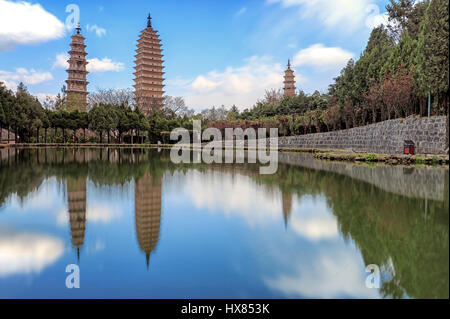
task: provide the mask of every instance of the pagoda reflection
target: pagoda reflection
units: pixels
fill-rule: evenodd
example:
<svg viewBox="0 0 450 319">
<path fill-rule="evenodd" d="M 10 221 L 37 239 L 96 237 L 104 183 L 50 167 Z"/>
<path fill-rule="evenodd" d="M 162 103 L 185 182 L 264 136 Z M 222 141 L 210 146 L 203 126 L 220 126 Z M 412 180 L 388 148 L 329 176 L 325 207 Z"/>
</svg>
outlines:
<svg viewBox="0 0 450 319">
<path fill-rule="evenodd" d="M 149 261 L 150 255 L 155 249 L 159 239 L 161 216 L 161 193 L 162 184 L 161 177 L 154 177 L 147 171 L 144 176 L 135 182 L 135 217 L 137 238 L 140 249 L 145 253 L 146 257 L 147 269 L 149 266 Z"/>
<path fill-rule="evenodd" d="M 286 228 L 287 226 L 291 215 L 292 209 L 292 194 L 288 194 L 284 193 L 282 195 L 282 207 L 283 217 L 285 225 Z"/>
<path fill-rule="evenodd" d="M 67 181 L 68 206 L 70 226 L 72 245 L 77 251 L 77 257 L 79 262 L 80 256 L 80 251 L 84 243 L 85 232 L 86 226 L 86 177 L 74 179 L 75 178 L 68 178 Z"/>
</svg>

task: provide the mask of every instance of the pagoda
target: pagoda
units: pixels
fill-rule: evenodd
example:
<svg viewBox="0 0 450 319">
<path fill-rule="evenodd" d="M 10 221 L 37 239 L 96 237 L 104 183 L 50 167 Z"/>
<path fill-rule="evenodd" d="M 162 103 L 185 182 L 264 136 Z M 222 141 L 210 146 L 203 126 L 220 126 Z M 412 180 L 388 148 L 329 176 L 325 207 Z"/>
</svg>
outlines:
<svg viewBox="0 0 450 319">
<path fill-rule="evenodd" d="M 287 96 L 294 97 L 296 94 L 295 79 L 294 72 L 291 68 L 290 60 L 288 60 L 288 67 L 285 71 L 284 80 L 284 95 Z"/>
<path fill-rule="evenodd" d="M 141 31 L 138 42 L 135 58 L 135 86 L 135 102 L 137 106 L 145 115 L 149 115 L 151 112 L 160 110 L 162 108 L 163 104 L 164 85 L 163 84 L 164 78 L 162 54 L 162 44 L 157 31 L 152 28 L 150 13 L 148 17 L 147 27 Z"/>
<path fill-rule="evenodd" d="M 87 53 L 85 51 L 86 46 L 84 43 L 85 38 L 81 34 L 80 22 L 76 29 L 76 34 L 71 37 L 72 43 L 70 44 L 71 48 L 69 52 L 70 57 L 68 61 L 69 67 L 67 70 L 68 78 L 66 81 L 67 85 L 67 100 L 68 108 L 72 110 L 76 109 L 85 113 L 87 104 L 87 94 L 88 96 L 87 88 L 88 82 L 85 80 L 88 73 L 86 69 L 87 64 L 86 57 Z"/>
</svg>

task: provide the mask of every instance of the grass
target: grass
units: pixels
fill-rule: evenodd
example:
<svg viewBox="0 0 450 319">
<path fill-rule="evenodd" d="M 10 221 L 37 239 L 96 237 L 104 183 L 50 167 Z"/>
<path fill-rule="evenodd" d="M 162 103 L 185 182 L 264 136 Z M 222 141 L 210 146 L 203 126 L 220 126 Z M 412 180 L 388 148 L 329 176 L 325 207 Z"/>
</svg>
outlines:
<svg viewBox="0 0 450 319">
<path fill-rule="evenodd" d="M 374 162 L 378 161 L 377 160 L 377 154 L 373 153 L 370 153 L 365 155 L 365 161 L 369 163 Z"/>
<path fill-rule="evenodd" d="M 424 164 L 425 162 L 425 158 L 422 156 L 416 156 L 415 161 L 416 164 Z"/>
</svg>

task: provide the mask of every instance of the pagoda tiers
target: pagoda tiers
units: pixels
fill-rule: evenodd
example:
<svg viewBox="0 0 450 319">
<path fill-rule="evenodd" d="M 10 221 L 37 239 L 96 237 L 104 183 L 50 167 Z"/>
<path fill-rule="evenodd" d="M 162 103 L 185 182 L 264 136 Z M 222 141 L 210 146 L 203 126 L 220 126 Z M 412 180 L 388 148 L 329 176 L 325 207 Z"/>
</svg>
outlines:
<svg viewBox="0 0 450 319">
<path fill-rule="evenodd" d="M 288 60 L 288 67 L 285 71 L 284 80 L 284 95 L 293 97 L 296 95 L 295 78 L 294 74 L 294 70 L 291 69 L 290 60 Z"/>
<path fill-rule="evenodd" d="M 152 251 L 156 248 L 159 238 L 161 215 L 161 177 L 157 178 L 153 178 L 147 171 L 144 176 L 135 183 L 135 218 L 137 238 L 140 249 L 145 253 L 146 257 L 147 269 L 149 266 L 149 258 Z"/>
<path fill-rule="evenodd" d="M 87 104 L 87 94 L 88 96 L 87 88 L 88 82 L 85 80 L 88 73 L 85 66 L 89 63 L 86 60 L 87 53 L 85 51 L 86 46 L 84 43 L 85 38 L 81 34 L 81 28 L 79 22 L 76 30 L 76 34 L 72 36 L 71 50 L 68 52 L 70 56 L 68 62 L 70 67 L 67 69 L 68 77 L 66 81 L 67 85 L 67 99 L 69 104 L 74 105 L 77 110 L 85 112 Z"/>
<path fill-rule="evenodd" d="M 72 245 L 77 251 L 78 260 L 80 256 L 80 250 L 84 243 L 84 239 L 86 226 L 86 178 L 74 179 L 70 178 L 67 182 L 68 206 L 70 226 L 72 242 Z"/>
<path fill-rule="evenodd" d="M 163 104 L 164 85 L 163 84 L 164 78 L 162 54 L 162 46 L 157 31 L 152 28 L 150 13 L 148 16 L 147 28 L 140 32 L 135 58 L 135 86 L 135 103 L 146 116 L 153 111 L 159 110 L 162 108 Z"/>
</svg>

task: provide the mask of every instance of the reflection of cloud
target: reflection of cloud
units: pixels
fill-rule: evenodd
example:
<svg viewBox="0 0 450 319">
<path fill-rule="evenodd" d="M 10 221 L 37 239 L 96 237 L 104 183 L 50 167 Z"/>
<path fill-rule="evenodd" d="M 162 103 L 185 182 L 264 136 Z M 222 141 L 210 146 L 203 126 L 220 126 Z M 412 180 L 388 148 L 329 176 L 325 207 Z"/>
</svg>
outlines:
<svg viewBox="0 0 450 319">
<path fill-rule="evenodd" d="M 121 211 L 112 206 L 104 204 L 98 203 L 94 203 L 87 207 L 86 218 L 88 222 L 109 224 L 113 220 L 118 219 L 121 215 Z"/>
<path fill-rule="evenodd" d="M 233 215 L 238 216 L 244 219 L 251 225 L 263 222 L 272 221 L 281 218 L 281 193 L 278 191 L 272 191 L 252 181 L 250 177 L 244 176 L 238 174 L 234 175 L 220 172 L 214 172 L 200 173 L 196 171 L 191 171 L 186 174 L 187 181 L 184 184 L 184 191 L 187 197 L 191 199 L 194 205 L 198 208 L 207 209 L 210 211 L 220 211 L 227 215 Z"/>
<path fill-rule="evenodd" d="M 104 250 L 105 249 L 105 245 L 104 241 L 97 239 L 94 245 L 88 245 L 86 248 L 86 253 L 90 255 L 93 255 Z"/>
<path fill-rule="evenodd" d="M 326 253 L 320 253 L 312 258 L 305 258 L 298 261 L 293 274 L 279 274 L 273 278 L 265 279 L 266 284 L 273 289 L 281 292 L 289 296 L 297 297 L 322 298 L 343 298 L 347 297 L 362 298 L 378 298 L 378 290 L 374 289 L 370 289 L 365 286 L 366 275 L 363 261 L 359 259 L 355 253 L 347 248 L 338 250 L 334 248 L 326 251 Z"/>
<path fill-rule="evenodd" d="M 86 218 L 87 222 L 92 223 L 108 224 L 112 221 L 120 218 L 122 214 L 120 210 L 106 204 L 102 203 L 94 203 L 87 207 L 86 214 Z M 69 214 L 66 208 L 58 212 L 56 220 L 58 225 L 65 227 L 69 222 Z"/>
<path fill-rule="evenodd" d="M 300 201 L 295 201 L 293 207 L 293 213 L 291 217 L 290 224 L 294 231 L 300 235 L 312 241 L 327 239 L 337 238 L 339 234 L 338 224 L 336 218 L 332 215 L 329 207 L 328 207 L 324 198 L 313 198 L 309 196 L 303 196 Z"/>
<path fill-rule="evenodd" d="M 59 212 L 58 212 L 56 217 L 57 223 L 60 227 L 61 226 L 65 227 L 69 222 L 69 214 L 67 210 L 68 209 L 63 209 Z"/>
<path fill-rule="evenodd" d="M 40 273 L 45 268 L 53 263 L 60 258 L 64 250 L 64 244 L 60 239 L 46 235 L 25 232 L 21 233 L 13 231 L 6 231 L 0 228 L 0 277 L 18 274 Z"/>
</svg>

